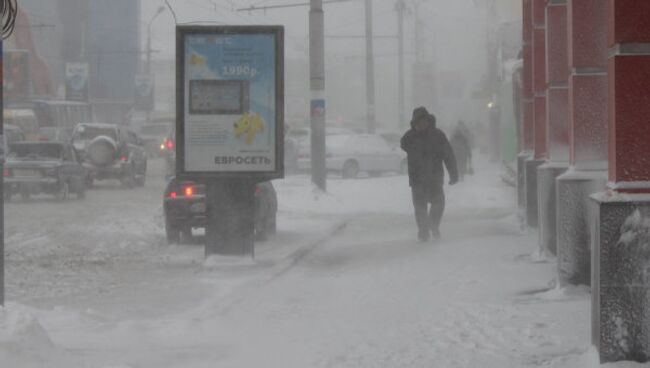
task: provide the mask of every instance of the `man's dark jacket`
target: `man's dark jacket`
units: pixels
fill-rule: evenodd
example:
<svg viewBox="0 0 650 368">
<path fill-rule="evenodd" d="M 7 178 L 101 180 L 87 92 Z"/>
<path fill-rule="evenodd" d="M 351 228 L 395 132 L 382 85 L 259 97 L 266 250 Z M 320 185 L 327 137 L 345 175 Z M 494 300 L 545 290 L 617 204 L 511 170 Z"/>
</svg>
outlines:
<svg viewBox="0 0 650 368">
<path fill-rule="evenodd" d="M 411 123 L 411 129 L 405 133 L 401 140 L 401 148 L 407 153 L 409 180 L 410 186 L 439 187 L 443 187 L 444 179 L 443 161 L 449 173 L 452 182 L 458 181 L 458 172 L 455 158 L 450 144 L 445 134 L 435 126 L 435 118 L 429 114 L 428 122 L 429 126 L 427 130 L 419 132 L 415 129 L 415 118 Z"/>
</svg>

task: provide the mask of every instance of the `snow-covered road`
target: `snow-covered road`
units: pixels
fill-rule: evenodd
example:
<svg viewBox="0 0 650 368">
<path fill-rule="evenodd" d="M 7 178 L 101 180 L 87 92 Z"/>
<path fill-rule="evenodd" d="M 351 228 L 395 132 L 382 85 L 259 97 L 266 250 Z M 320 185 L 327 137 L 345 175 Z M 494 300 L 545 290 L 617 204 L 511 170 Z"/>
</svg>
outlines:
<svg viewBox="0 0 650 368">
<path fill-rule="evenodd" d="M 162 182 L 153 178 L 144 190 L 126 191 L 101 188 L 90 195 L 87 203 L 52 204 L 10 204 L 8 210 L 9 265 L 8 272 L 10 306 L 0 314 L 0 358 L 15 367 L 184 367 L 579 367 L 593 367 L 593 353 L 589 351 L 589 296 L 587 290 L 552 290 L 555 263 L 537 259 L 535 234 L 520 234 L 514 216 L 513 189 L 503 185 L 495 169 L 487 165 L 468 181 L 448 189 L 448 209 L 442 228 L 443 240 L 423 244 L 416 242 L 407 179 L 397 176 L 348 181 L 331 179 L 328 195 L 312 190 L 307 177 L 292 177 L 276 183 L 280 200 L 279 237 L 259 248 L 257 260 L 202 259 L 202 249 L 199 245 L 165 246 L 160 218 L 160 197 Z M 31 220 L 30 205 L 70 220 L 69 225 L 48 216 L 27 232 L 24 222 Z M 348 224 L 342 231 L 334 232 L 342 222 Z M 79 214 L 68 213 L 68 208 L 79 208 Z"/>
</svg>

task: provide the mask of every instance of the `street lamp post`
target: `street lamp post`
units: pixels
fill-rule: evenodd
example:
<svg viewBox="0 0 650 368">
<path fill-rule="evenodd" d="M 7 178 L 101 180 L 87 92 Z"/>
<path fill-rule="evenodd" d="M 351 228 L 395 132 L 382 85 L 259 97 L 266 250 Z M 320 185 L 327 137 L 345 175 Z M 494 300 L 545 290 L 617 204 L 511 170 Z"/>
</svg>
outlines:
<svg viewBox="0 0 650 368">
<path fill-rule="evenodd" d="M 322 190 L 326 190 L 326 157 L 325 116 L 326 112 L 325 89 L 324 35 L 324 23 L 323 0 L 311 0 L 309 17 L 310 61 L 311 116 L 311 139 L 312 181 L 316 186 Z"/>
<path fill-rule="evenodd" d="M 147 27 L 147 38 L 146 53 L 146 57 L 145 72 L 147 76 L 151 76 L 151 56 L 152 52 L 151 43 L 151 27 L 153 22 L 159 15 L 165 11 L 165 6 L 160 6 L 157 10 L 153 17 L 149 20 Z M 146 109 L 146 122 L 150 124 L 151 116 L 151 109 Z"/>
</svg>

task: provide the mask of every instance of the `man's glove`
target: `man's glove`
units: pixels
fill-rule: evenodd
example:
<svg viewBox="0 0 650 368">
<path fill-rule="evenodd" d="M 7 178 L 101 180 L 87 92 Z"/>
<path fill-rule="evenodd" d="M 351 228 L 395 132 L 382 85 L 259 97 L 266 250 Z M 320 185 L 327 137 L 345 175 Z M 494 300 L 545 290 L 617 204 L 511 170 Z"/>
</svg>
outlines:
<svg viewBox="0 0 650 368">
<path fill-rule="evenodd" d="M 449 185 L 453 185 L 452 186 L 456 184 L 457 182 L 458 184 L 458 179 L 457 177 L 455 178 L 451 178 L 449 182 Z"/>
</svg>

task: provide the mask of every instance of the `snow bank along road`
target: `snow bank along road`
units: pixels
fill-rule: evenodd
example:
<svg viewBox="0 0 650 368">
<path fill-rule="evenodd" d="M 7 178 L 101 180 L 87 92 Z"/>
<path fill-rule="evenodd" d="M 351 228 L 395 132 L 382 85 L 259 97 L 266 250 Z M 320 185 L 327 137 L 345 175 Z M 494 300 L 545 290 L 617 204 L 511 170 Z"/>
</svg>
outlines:
<svg viewBox="0 0 650 368">
<path fill-rule="evenodd" d="M 554 264 L 535 258 L 535 235 L 518 234 L 513 218 L 513 192 L 499 183 L 498 174 L 485 166 L 475 177 L 448 190 L 448 211 L 442 229 L 443 241 L 421 244 L 416 242 L 406 178 L 398 176 L 346 181 L 332 179 L 328 195 L 313 190 L 305 177 L 293 177 L 276 183 L 280 201 L 279 236 L 261 248 L 257 261 L 222 259 L 202 260 L 202 247 L 195 245 L 172 247 L 164 245 L 160 204 L 163 181 L 150 179 L 145 189 L 132 191 L 114 190 L 109 185 L 92 192 L 86 202 L 10 204 L 7 210 L 9 299 L 15 301 L 0 316 L 0 359 L 17 367 L 328 367 L 594 367 L 588 347 L 588 294 L 581 290 L 548 290 L 554 277 Z M 293 254 L 290 244 L 306 245 L 331 230 L 341 219 L 347 219 L 348 228 L 305 255 L 286 273 L 281 255 Z"/>
</svg>

